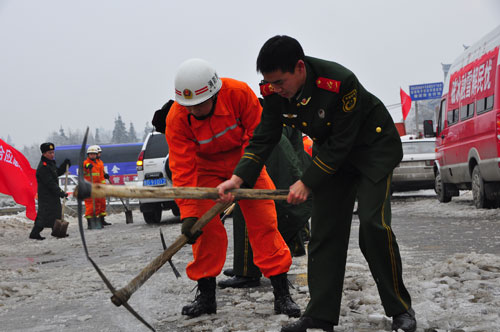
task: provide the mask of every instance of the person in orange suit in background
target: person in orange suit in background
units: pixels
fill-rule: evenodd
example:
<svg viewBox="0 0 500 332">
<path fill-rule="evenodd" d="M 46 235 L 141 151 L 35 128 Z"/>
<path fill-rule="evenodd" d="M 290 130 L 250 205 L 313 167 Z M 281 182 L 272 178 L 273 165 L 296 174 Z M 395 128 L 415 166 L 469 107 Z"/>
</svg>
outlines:
<svg viewBox="0 0 500 332">
<path fill-rule="evenodd" d="M 104 166 L 102 161 L 98 160 L 97 157 L 100 147 L 96 145 L 91 145 L 87 150 L 87 159 L 83 162 L 84 170 L 84 179 L 92 183 L 98 183 L 105 184 L 104 170 Z M 85 205 L 86 209 L 85 213 L 85 217 L 87 220 L 94 217 L 98 217 L 102 225 L 108 224 L 104 221 L 104 217 L 106 214 L 106 202 L 105 198 L 89 198 L 85 200 Z"/>
</svg>

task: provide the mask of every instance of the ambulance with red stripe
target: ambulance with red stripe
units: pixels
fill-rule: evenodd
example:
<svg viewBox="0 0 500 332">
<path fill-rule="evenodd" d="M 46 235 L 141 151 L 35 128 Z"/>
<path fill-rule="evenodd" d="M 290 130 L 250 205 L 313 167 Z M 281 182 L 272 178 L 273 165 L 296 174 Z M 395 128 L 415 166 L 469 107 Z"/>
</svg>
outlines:
<svg viewBox="0 0 500 332">
<path fill-rule="evenodd" d="M 463 52 L 453 63 L 445 80 L 443 95 L 440 105 L 436 135 L 435 188 L 439 201 L 448 202 L 455 196 L 459 196 L 459 190 L 472 190 L 474 203 L 477 208 L 497 207 L 500 200 L 500 71 L 499 61 L 500 30 L 499 26 Z"/>
</svg>

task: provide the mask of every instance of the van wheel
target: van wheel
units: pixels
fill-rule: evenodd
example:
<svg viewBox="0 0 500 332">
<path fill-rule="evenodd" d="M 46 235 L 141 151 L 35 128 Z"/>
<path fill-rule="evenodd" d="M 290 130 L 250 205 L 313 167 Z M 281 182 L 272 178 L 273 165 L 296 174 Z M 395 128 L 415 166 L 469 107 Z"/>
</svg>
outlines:
<svg viewBox="0 0 500 332">
<path fill-rule="evenodd" d="M 478 164 L 473 168 L 472 177 L 472 191 L 474 204 L 476 208 L 488 208 L 493 205 L 491 201 L 486 198 L 484 182 L 481 175 Z"/>
<path fill-rule="evenodd" d="M 438 171 L 435 178 L 435 191 L 437 195 L 439 202 L 446 203 L 450 202 L 452 197 L 449 195 L 446 184 L 442 182 L 440 172 Z"/>
<path fill-rule="evenodd" d="M 143 212 L 143 216 L 146 223 L 151 224 L 156 223 L 160 223 L 161 221 L 162 209 L 160 208 L 156 208 L 152 211 L 148 212 Z"/>
</svg>

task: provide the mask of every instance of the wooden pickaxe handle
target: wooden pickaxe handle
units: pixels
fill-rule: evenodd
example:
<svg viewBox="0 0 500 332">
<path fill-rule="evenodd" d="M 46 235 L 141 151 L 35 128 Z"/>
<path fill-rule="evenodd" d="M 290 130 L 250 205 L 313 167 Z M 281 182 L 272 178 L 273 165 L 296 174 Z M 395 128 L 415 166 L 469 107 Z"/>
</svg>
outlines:
<svg viewBox="0 0 500 332">
<path fill-rule="evenodd" d="M 210 199 L 214 200 L 219 198 L 217 188 L 193 187 L 140 187 L 123 185 L 121 186 L 115 186 L 103 184 L 97 184 L 95 183 L 91 185 L 91 191 L 88 197 L 97 198 L 110 197 L 133 198 L 159 198 L 182 199 Z M 235 195 L 235 200 L 248 199 L 259 199 L 286 200 L 289 191 L 282 189 L 277 190 L 261 189 L 235 189 L 227 191 Z M 78 196 L 78 186 L 75 190 L 75 196 Z"/>
<path fill-rule="evenodd" d="M 110 300 L 117 306 L 119 306 L 127 302 L 133 293 L 139 288 L 176 253 L 187 243 L 188 239 L 185 235 L 182 234 L 177 238 L 175 242 L 149 264 L 132 280 L 124 287 L 116 291 Z M 227 208 L 231 203 L 226 204 L 216 203 L 213 207 L 206 212 L 192 227 L 191 232 L 193 234 L 202 229 L 208 222 Z"/>
</svg>

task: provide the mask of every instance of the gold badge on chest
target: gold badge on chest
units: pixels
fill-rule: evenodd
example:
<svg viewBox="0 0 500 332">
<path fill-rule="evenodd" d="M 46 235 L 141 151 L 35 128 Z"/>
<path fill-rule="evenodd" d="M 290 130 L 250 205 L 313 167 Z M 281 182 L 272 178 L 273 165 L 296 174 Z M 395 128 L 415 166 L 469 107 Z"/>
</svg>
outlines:
<svg viewBox="0 0 500 332">
<path fill-rule="evenodd" d="M 345 112 L 349 112 L 353 110 L 356 104 L 357 100 L 357 91 L 358 90 L 354 89 L 353 90 L 342 97 L 343 107 L 343 111 Z"/>
</svg>

